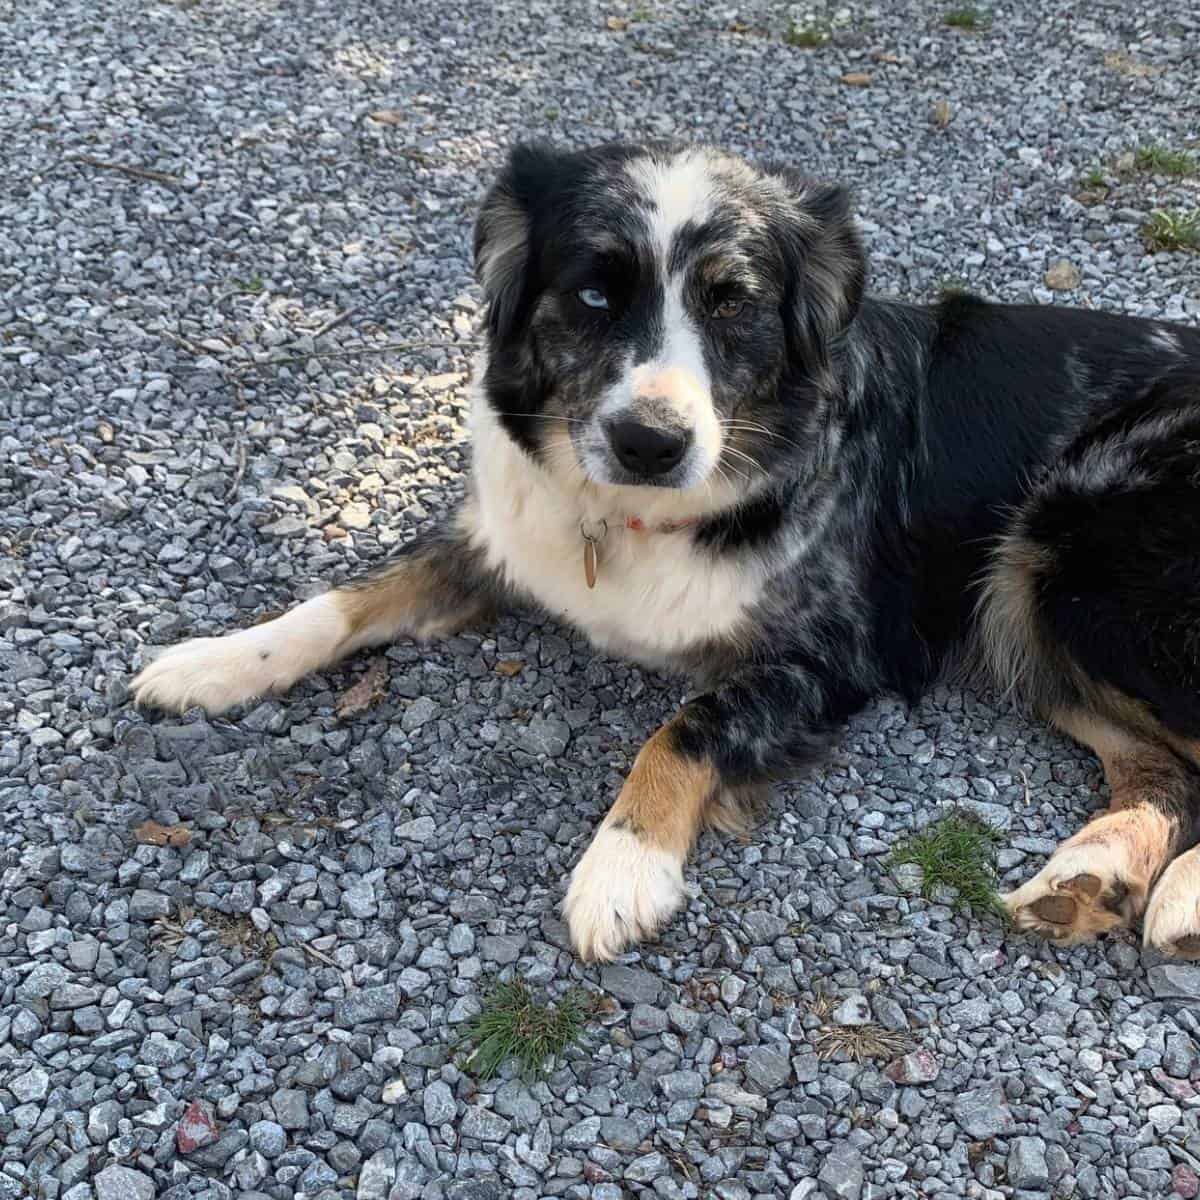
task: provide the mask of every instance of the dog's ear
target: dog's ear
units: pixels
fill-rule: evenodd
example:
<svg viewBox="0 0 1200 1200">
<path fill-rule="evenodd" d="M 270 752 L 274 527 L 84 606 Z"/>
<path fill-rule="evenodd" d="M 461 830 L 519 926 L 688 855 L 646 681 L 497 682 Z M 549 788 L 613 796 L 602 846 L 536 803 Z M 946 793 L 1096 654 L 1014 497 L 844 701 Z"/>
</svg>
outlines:
<svg viewBox="0 0 1200 1200">
<path fill-rule="evenodd" d="M 475 227 L 474 248 L 476 276 L 483 288 L 488 306 L 488 320 L 493 335 L 503 342 L 509 340 L 521 329 L 540 290 L 537 267 L 536 235 L 539 213 L 545 210 L 546 200 L 556 189 L 569 155 L 545 143 L 519 143 L 512 148 L 505 166 L 485 198 Z"/>
<path fill-rule="evenodd" d="M 796 351 L 809 368 L 827 369 L 832 345 L 854 319 L 862 299 L 866 276 L 866 260 L 860 236 L 853 220 L 851 194 L 841 186 L 810 182 L 789 171 L 778 171 L 774 173 L 788 185 L 790 203 L 784 206 L 781 241 L 788 278 L 783 309 L 790 339 L 794 339 Z"/>
</svg>

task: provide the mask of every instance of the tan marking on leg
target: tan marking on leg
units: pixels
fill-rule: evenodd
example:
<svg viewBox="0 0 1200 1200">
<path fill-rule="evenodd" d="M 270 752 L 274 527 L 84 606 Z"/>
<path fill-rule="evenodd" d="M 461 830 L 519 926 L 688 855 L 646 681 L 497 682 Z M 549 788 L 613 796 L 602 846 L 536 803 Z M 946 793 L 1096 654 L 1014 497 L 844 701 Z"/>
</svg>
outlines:
<svg viewBox="0 0 1200 1200">
<path fill-rule="evenodd" d="M 446 637 L 485 617 L 490 609 L 486 600 L 464 597 L 459 589 L 449 585 L 436 563 L 415 557 L 410 560 L 401 560 L 358 583 L 332 593 L 346 619 L 349 641 L 348 653 L 363 646 L 389 641 L 402 634 L 422 640 Z"/>
<path fill-rule="evenodd" d="M 1092 713 L 1075 710 L 1056 713 L 1053 723 L 1098 753 L 1111 789 L 1111 807 L 1062 844 L 1037 876 L 1003 898 L 1017 928 L 1032 930 L 1066 945 L 1087 941 L 1100 934 L 1133 924 L 1144 910 L 1151 888 L 1174 854 L 1182 831 L 1175 815 L 1183 790 L 1190 785 L 1187 768 L 1169 748 L 1138 736 Z"/>
<path fill-rule="evenodd" d="M 448 636 L 490 615 L 490 600 L 466 590 L 452 578 L 453 564 L 435 556 L 416 552 L 334 593 L 350 631 L 351 650 L 388 641 L 402 634 L 423 640 Z M 478 524 L 477 502 L 468 496 L 455 516 L 455 525 L 465 544 Z"/>
<path fill-rule="evenodd" d="M 705 810 L 719 783 L 716 771 L 706 762 L 684 757 L 674 748 L 674 737 L 669 723 L 650 738 L 640 751 L 619 796 L 605 820 L 606 824 L 625 823 L 646 840 L 681 858 L 686 856 L 703 824 Z"/>
<path fill-rule="evenodd" d="M 681 868 L 705 820 L 721 781 L 711 764 L 683 756 L 677 751 L 669 723 L 643 746 L 618 797 L 574 871 L 563 907 L 576 950 L 583 959 L 609 960 L 633 942 L 652 937 L 687 899 Z"/>
<path fill-rule="evenodd" d="M 252 699 L 284 692 L 308 674 L 328 666 L 361 648 L 390 641 L 402 634 L 427 639 L 452 633 L 487 613 L 487 602 L 469 593 L 446 573 L 452 568 L 434 558 L 417 553 L 396 562 L 368 579 L 316 596 L 276 618 L 221 637 L 193 639 L 167 649 L 139 673 L 130 686 L 135 703 L 181 712 L 194 705 L 215 714 Z"/>
</svg>

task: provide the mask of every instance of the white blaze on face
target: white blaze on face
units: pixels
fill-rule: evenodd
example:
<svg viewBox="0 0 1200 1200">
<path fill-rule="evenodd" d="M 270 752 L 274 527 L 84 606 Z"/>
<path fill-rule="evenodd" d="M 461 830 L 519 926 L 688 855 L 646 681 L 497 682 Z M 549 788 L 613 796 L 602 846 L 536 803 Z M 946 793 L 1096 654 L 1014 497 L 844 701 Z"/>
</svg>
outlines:
<svg viewBox="0 0 1200 1200">
<path fill-rule="evenodd" d="M 688 456 L 685 487 L 702 483 L 714 466 L 721 451 L 720 426 L 713 408 L 710 376 L 704 358 L 703 335 L 694 316 L 687 311 L 683 298 L 684 272 L 671 273 L 670 254 L 675 235 L 686 224 L 700 225 L 710 216 L 713 180 L 702 156 L 687 152 L 664 163 L 646 158 L 635 160 L 627 170 L 640 191 L 654 206 L 645 212 L 664 296 L 660 319 L 662 336 L 650 360 L 638 361 L 631 355 L 620 380 L 608 393 L 601 410 L 605 418 L 644 405 L 647 410 L 668 409 L 693 433 L 693 444 Z"/>
</svg>

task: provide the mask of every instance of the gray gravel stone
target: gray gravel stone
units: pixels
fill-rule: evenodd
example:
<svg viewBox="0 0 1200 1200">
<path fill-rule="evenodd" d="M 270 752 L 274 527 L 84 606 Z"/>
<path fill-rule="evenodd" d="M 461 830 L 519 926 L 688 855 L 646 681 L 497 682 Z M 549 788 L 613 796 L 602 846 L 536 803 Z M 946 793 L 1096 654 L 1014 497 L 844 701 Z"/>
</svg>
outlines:
<svg viewBox="0 0 1200 1200">
<path fill-rule="evenodd" d="M 468 1106 L 460 1124 L 460 1131 L 463 1136 L 487 1142 L 498 1142 L 504 1139 L 512 1125 L 510 1121 L 489 1109 L 479 1106 Z"/>
<path fill-rule="evenodd" d="M 791 1063 L 785 1050 L 762 1047 L 752 1052 L 747 1060 L 745 1070 L 747 1079 L 764 1092 L 770 1092 L 784 1086 L 791 1076 Z"/>
<path fill-rule="evenodd" d="M 307 1093 L 300 1089 L 285 1088 L 278 1091 L 273 1095 L 271 1101 L 276 1121 L 284 1130 L 298 1130 L 307 1128 L 310 1120 Z"/>
<path fill-rule="evenodd" d="M 42 1067 L 34 1067 L 11 1080 L 8 1086 L 18 1101 L 23 1104 L 43 1100 L 46 1096 L 49 1089 L 50 1079 L 48 1074 Z"/>
<path fill-rule="evenodd" d="M 657 1007 L 647 1004 L 635 1004 L 630 1015 L 630 1032 L 637 1038 L 653 1036 L 665 1032 L 669 1024 L 669 1018 L 665 1011 Z"/>
<path fill-rule="evenodd" d="M 171 910 L 171 904 L 170 897 L 158 892 L 146 889 L 136 889 L 129 902 L 129 914 L 131 919 L 147 921 L 168 916 Z"/>
<path fill-rule="evenodd" d="M 834 1011 L 832 1015 L 832 1021 L 836 1024 L 844 1026 L 861 1026 L 872 1022 L 872 1012 L 866 997 L 860 993 L 855 993 L 847 997 Z"/>
<path fill-rule="evenodd" d="M 385 1147 L 368 1158 L 359 1171 L 356 1195 L 356 1200 L 387 1200 L 396 1172 L 395 1152 L 389 1147 Z"/>
<path fill-rule="evenodd" d="M 965 1132 L 976 1141 L 1006 1133 L 1013 1125 L 1013 1116 L 1005 1100 L 1003 1090 L 997 1082 L 963 1092 L 954 1099 L 953 1106 L 954 1118 Z"/>
<path fill-rule="evenodd" d="M 668 1073 L 659 1077 L 658 1086 L 668 1101 L 697 1098 L 704 1093 L 704 1080 L 698 1071 L 680 1071 Z"/>
<path fill-rule="evenodd" d="M 340 1026 L 350 1028 L 364 1023 L 395 1020 L 399 1013 L 400 997 L 398 989 L 394 986 L 384 986 L 358 989 L 337 1002 L 335 1018 Z"/>
<path fill-rule="evenodd" d="M 110 1164 L 97 1173 L 94 1180 L 94 1191 L 96 1200 L 154 1200 L 156 1189 L 153 1179 L 143 1172 L 120 1165 Z"/>
<path fill-rule="evenodd" d="M 259 1120 L 249 1126 L 249 1143 L 254 1150 L 270 1161 L 283 1153 L 287 1143 L 287 1136 L 284 1128 L 280 1123 L 270 1120 Z M 290 1106 L 294 1115 L 298 1120 L 303 1118 L 300 1106 L 290 1101 L 285 1101 L 285 1108 Z M 293 1128 L 304 1128 L 299 1123 Z"/>
<path fill-rule="evenodd" d="M 1147 972 L 1147 979 L 1156 997 L 1166 999 L 1200 1000 L 1200 967 L 1184 964 L 1169 963 L 1153 966 Z"/>
<path fill-rule="evenodd" d="M 658 1152 L 654 1152 L 636 1158 L 625 1168 L 624 1177 L 628 1181 L 636 1183 L 650 1183 L 667 1173 L 670 1169 L 670 1164 L 664 1155 Z"/>
<path fill-rule="evenodd" d="M 457 1109 L 454 1097 L 448 1085 L 440 1080 L 436 1080 L 425 1088 L 423 1096 L 423 1106 L 426 1124 L 432 1127 L 436 1127 L 454 1119 Z"/>
<path fill-rule="evenodd" d="M 1040 1138 L 1023 1136 L 1012 1139 L 1007 1160 L 1007 1180 L 1013 1187 L 1024 1190 L 1043 1190 L 1048 1186 L 1049 1180 L 1045 1142 Z"/>
<path fill-rule="evenodd" d="M 661 987 L 660 981 L 654 976 L 644 971 L 619 965 L 608 965 L 601 969 L 601 985 L 604 990 L 623 1002 L 631 1004 L 643 1003 L 649 1005 L 656 1003 Z"/>
<path fill-rule="evenodd" d="M 88 1111 L 87 1131 L 90 1141 L 96 1145 L 104 1145 L 116 1135 L 119 1122 L 123 1114 L 123 1106 L 115 1100 L 106 1100 L 93 1105 Z"/>
<path fill-rule="evenodd" d="M 821 1192 L 832 1200 L 857 1200 L 863 1191 L 864 1174 L 863 1161 L 860 1151 L 846 1143 L 836 1143 L 826 1155 L 818 1173 L 817 1180 Z"/>
</svg>

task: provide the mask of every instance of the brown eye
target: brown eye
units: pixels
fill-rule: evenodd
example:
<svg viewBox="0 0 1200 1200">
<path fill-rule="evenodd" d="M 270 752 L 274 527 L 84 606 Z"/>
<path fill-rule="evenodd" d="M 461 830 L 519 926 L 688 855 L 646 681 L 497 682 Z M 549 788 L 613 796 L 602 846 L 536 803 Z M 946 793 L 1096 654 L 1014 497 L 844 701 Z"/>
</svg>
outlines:
<svg viewBox="0 0 1200 1200">
<path fill-rule="evenodd" d="M 746 301 L 738 299 L 725 299 L 719 303 L 712 309 L 710 314 L 713 319 L 722 320 L 732 319 L 740 315 L 746 307 Z"/>
</svg>

